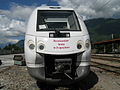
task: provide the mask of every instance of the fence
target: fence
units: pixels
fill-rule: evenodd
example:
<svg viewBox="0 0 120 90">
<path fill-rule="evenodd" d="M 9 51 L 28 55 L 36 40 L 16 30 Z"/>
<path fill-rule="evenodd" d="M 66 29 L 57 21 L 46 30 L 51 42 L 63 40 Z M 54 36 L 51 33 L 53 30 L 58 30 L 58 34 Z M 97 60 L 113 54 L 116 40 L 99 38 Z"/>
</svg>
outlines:
<svg viewBox="0 0 120 90">
<path fill-rule="evenodd" d="M 0 55 L 3 55 L 14 54 L 24 53 L 24 50 L 13 50 L 15 51 L 11 50 L 0 50 Z"/>
</svg>

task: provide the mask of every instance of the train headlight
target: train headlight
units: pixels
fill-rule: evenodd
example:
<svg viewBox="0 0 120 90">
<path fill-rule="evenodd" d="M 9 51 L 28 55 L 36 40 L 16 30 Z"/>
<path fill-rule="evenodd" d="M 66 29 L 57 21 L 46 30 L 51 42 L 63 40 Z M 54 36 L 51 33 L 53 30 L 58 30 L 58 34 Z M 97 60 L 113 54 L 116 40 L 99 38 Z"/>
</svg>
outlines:
<svg viewBox="0 0 120 90">
<path fill-rule="evenodd" d="M 45 48 L 45 45 L 41 43 L 39 45 L 39 49 L 42 50 Z"/>
<path fill-rule="evenodd" d="M 79 49 L 83 48 L 82 47 L 82 46 L 79 42 L 77 45 L 78 50 Z"/>
<path fill-rule="evenodd" d="M 29 40 L 28 43 L 29 48 L 32 50 L 35 48 L 34 42 L 31 40 Z"/>
<path fill-rule="evenodd" d="M 90 40 L 88 38 L 85 43 L 86 48 L 88 49 L 90 46 Z"/>
<path fill-rule="evenodd" d="M 34 44 L 30 44 L 29 47 L 32 51 L 35 47 L 35 45 Z"/>
<path fill-rule="evenodd" d="M 84 44 L 82 40 L 79 40 L 77 43 L 77 49 L 83 50 L 82 49 L 84 48 Z"/>
</svg>

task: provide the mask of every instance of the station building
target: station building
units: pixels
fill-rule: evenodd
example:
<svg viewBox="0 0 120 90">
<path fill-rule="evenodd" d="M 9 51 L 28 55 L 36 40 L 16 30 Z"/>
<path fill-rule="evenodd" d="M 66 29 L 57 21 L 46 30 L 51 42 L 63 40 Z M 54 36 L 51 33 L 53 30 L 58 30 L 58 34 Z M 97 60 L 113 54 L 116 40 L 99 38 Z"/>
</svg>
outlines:
<svg viewBox="0 0 120 90">
<path fill-rule="evenodd" d="M 93 44 L 93 53 L 120 53 L 120 38 L 116 38 L 118 39 L 107 40 L 93 43 L 92 46 Z"/>
</svg>

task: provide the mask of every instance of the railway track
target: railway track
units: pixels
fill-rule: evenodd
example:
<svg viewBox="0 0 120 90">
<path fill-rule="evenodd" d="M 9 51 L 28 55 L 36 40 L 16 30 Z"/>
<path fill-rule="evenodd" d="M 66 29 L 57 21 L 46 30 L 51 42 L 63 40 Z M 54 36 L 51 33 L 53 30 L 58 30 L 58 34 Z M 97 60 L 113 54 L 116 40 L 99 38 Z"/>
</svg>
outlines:
<svg viewBox="0 0 120 90">
<path fill-rule="evenodd" d="M 119 74 L 120 76 L 120 57 L 106 56 L 102 56 L 98 55 L 100 56 L 94 55 L 92 57 L 91 63 L 92 61 L 91 66 L 94 67 L 99 68 L 103 70 L 117 74 Z"/>
<path fill-rule="evenodd" d="M 112 61 L 113 63 L 113 59 L 115 63 L 116 62 L 120 63 L 120 57 L 108 56 L 104 56 L 98 55 L 100 56 L 94 55 L 92 55 L 92 58 L 95 59 L 99 59 L 108 61 Z"/>
</svg>

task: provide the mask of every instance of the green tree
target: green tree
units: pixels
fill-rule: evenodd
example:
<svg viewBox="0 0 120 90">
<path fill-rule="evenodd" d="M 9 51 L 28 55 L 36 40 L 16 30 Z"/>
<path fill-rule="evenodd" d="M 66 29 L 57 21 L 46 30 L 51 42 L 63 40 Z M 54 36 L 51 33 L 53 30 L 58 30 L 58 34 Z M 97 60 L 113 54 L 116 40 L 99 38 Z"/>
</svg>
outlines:
<svg viewBox="0 0 120 90">
<path fill-rule="evenodd" d="M 5 49 L 3 50 L 21 50 L 21 48 L 20 48 L 15 44 L 9 44 L 3 48 Z"/>
</svg>

